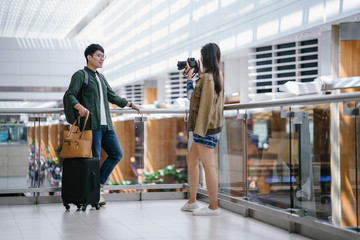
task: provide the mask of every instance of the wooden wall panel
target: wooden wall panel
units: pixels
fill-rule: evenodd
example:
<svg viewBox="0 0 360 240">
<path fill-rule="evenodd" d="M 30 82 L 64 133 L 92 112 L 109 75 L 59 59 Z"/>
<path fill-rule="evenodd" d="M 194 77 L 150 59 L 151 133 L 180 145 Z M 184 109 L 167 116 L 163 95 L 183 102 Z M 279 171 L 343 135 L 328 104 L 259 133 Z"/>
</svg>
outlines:
<svg viewBox="0 0 360 240">
<path fill-rule="evenodd" d="M 177 127 L 176 118 L 170 118 L 168 119 L 157 119 L 147 121 L 147 137 L 146 141 L 147 145 L 147 162 L 147 171 L 155 171 L 163 168 L 169 165 L 176 164 L 176 141 Z"/>
<path fill-rule="evenodd" d="M 33 147 L 32 149 L 31 145 L 33 143 L 34 139 L 34 127 L 27 127 L 27 140 L 29 148 L 29 151 L 32 151 Z M 29 161 L 29 163 L 32 163 L 34 159 L 33 156 Z"/>
<path fill-rule="evenodd" d="M 156 99 L 157 101 L 157 89 L 155 88 L 149 88 L 145 89 L 145 104 L 153 104 Z"/>
<path fill-rule="evenodd" d="M 56 153 L 57 148 L 58 150 L 59 144 L 59 138 L 58 129 L 58 125 L 50 125 L 49 128 L 49 149 L 49 158 L 50 160 L 55 158 L 57 156 Z"/>
<path fill-rule="evenodd" d="M 32 138 L 31 143 L 35 146 L 37 147 L 36 150 L 37 154 L 38 152 L 38 148 L 39 145 L 38 140 L 38 136 L 39 130 L 38 126 L 34 127 L 31 127 Z M 35 133 L 34 131 L 35 128 Z"/>
<path fill-rule="evenodd" d="M 355 135 L 354 118 L 350 116 L 344 116 L 343 111 L 343 106 L 340 104 L 340 147 L 341 151 L 340 155 L 341 161 L 340 165 L 341 167 L 341 195 L 342 217 L 342 226 L 356 226 L 356 198 L 354 173 L 355 173 Z M 360 76 L 360 41 L 340 41 L 340 77 L 342 78 L 356 76 Z M 347 90 L 342 90 L 342 92 L 350 92 L 357 91 L 360 89 L 351 89 Z"/>
<path fill-rule="evenodd" d="M 27 127 L 27 140 L 28 144 L 31 144 L 34 138 L 34 127 Z"/>
<path fill-rule="evenodd" d="M 360 40 L 355 40 L 357 41 L 341 41 L 340 46 L 340 76 L 341 78 L 345 77 L 360 76 Z M 345 90 L 348 91 L 356 91 L 354 90 Z M 358 90 L 360 89 L 355 89 Z"/>
<path fill-rule="evenodd" d="M 48 135 L 49 131 L 48 133 L 49 126 L 41 126 L 41 157 L 42 155 L 45 159 L 45 162 L 43 163 L 46 163 L 46 159 L 48 159 L 48 149 L 47 151 L 48 143 L 48 139 L 49 141 Z"/>
</svg>

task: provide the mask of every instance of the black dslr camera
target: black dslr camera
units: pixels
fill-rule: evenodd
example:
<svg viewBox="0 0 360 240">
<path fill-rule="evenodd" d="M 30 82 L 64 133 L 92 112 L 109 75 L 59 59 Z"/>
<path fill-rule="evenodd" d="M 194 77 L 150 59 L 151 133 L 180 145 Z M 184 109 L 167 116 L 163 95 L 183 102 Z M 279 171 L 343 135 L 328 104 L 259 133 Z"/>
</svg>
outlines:
<svg viewBox="0 0 360 240">
<path fill-rule="evenodd" d="M 198 72 L 199 68 L 198 67 L 198 61 L 193 58 L 188 58 L 187 61 L 178 61 L 177 65 L 178 69 L 178 70 L 182 70 L 185 69 L 186 65 L 186 62 L 188 62 L 189 66 L 194 69 L 194 74 Z"/>
</svg>

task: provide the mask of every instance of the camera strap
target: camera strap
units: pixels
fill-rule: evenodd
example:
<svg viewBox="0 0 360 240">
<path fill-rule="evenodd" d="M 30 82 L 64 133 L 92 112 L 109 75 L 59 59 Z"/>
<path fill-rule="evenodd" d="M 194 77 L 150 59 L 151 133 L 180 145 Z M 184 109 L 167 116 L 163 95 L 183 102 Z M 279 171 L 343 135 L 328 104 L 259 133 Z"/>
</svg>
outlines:
<svg viewBox="0 0 360 240">
<path fill-rule="evenodd" d="M 193 68 L 189 68 L 188 71 L 184 70 L 183 72 L 183 76 L 187 76 L 187 75 L 190 70 L 191 69 Z M 196 74 L 196 72 L 194 71 L 191 77 L 191 80 Z"/>
</svg>

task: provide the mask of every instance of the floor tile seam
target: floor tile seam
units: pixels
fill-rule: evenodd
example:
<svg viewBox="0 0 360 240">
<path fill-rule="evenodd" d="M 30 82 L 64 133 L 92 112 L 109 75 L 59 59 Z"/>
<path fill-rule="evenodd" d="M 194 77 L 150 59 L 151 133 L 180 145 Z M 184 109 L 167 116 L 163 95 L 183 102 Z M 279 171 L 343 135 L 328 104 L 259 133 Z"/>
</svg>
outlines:
<svg viewBox="0 0 360 240">
<path fill-rule="evenodd" d="M 45 215 L 45 217 L 52 227 L 58 234 L 63 240 L 64 236 L 62 232 L 63 231 L 58 230 L 58 228 L 56 224 L 58 222 L 53 222 L 47 214 L 43 214 Z M 89 227 L 89 224 L 85 221 L 81 220 L 83 221 L 81 221 L 84 226 Z M 78 219 L 79 215 L 78 217 L 77 215 L 75 220 L 80 220 Z M 65 212 L 67 211 L 69 210 L 65 210 Z M 75 217 L 75 216 L 71 216 L 71 217 Z M 69 220 L 73 220 L 75 219 L 71 219 Z M 70 212 L 71 211 L 67 212 L 70 213 Z"/>
<path fill-rule="evenodd" d="M 121 222 L 121 221 L 116 218 L 115 218 L 111 215 L 109 215 L 109 214 L 105 212 L 106 214 L 106 215 L 110 216 L 112 220 L 110 221 L 114 221 L 119 223 L 120 225 L 121 223 L 121 226 L 130 231 L 135 233 L 139 238 L 142 238 L 137 232 L 131 229 L 126 225 Z M 102 236 L 104 235 L 100 233 L 102 232 L 98 232 L 100 231 L 95 230 L 96 233 L 100 235 L 103 239 L 106 239 L 105 236 Z M 86 222 L 83 222 L 89 227 L 91 227 L 90 223 Z"/>
<path fill-rule="evenodd" d="M 9 206 L 11 213 L 12 217 L 14 220 L 16 224 L 16 228 L 21 237 L 21 239 L 24 239 L 23 233 L 21 232 L 19 223 L 18 222 L 10 205 Z"/>
<path fill-rule="evenodd" d="M 45 211 L 43 214 L 45 218 L 49 223 L 61 239 L 63 239 L 63 236 L 60 231 L 59 232 L 56 226 L 55 226 L 49 217 L 46 213 Z M 42 208 L 41 211 L 43 211 Z"/>
</svg>

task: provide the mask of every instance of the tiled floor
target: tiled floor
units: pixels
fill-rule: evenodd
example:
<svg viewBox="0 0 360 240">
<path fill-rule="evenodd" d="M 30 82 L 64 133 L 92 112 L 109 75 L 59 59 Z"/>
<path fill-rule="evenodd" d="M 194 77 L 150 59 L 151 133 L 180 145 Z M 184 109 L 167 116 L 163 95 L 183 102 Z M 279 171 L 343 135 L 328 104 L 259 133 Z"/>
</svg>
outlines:
<svg viewBox="0 0 360 240">
<path fill-rule="evenodd" d="M 155 201 L 108 202 L 106 206 L 97 211 L 93 208 L 88 207 L 86 211 L 76 211 L 76 207 L 72 204 L 70 210 L 66 211 L 62 204 L 18 205 L 0 206 L 0 240 L 57 240 L 61 239 L 70 240 L 114 240 L 129 239 L 138 240 L 142 239 L 151 240 L 221 240 L 249 240 L 279 240 L 283 239 L 294 240 L 302 240 L 309 239 L 295 234 L 290 234 L 286 231 L 258 221 L 222 209 L 221 216 L 205 217 L 196 217 L 188 212 L 181 212 L 180 208 L 186 200 L 161 200 Z M 202 207 L 207 203 L 199 202 Z"/>
</svg>

